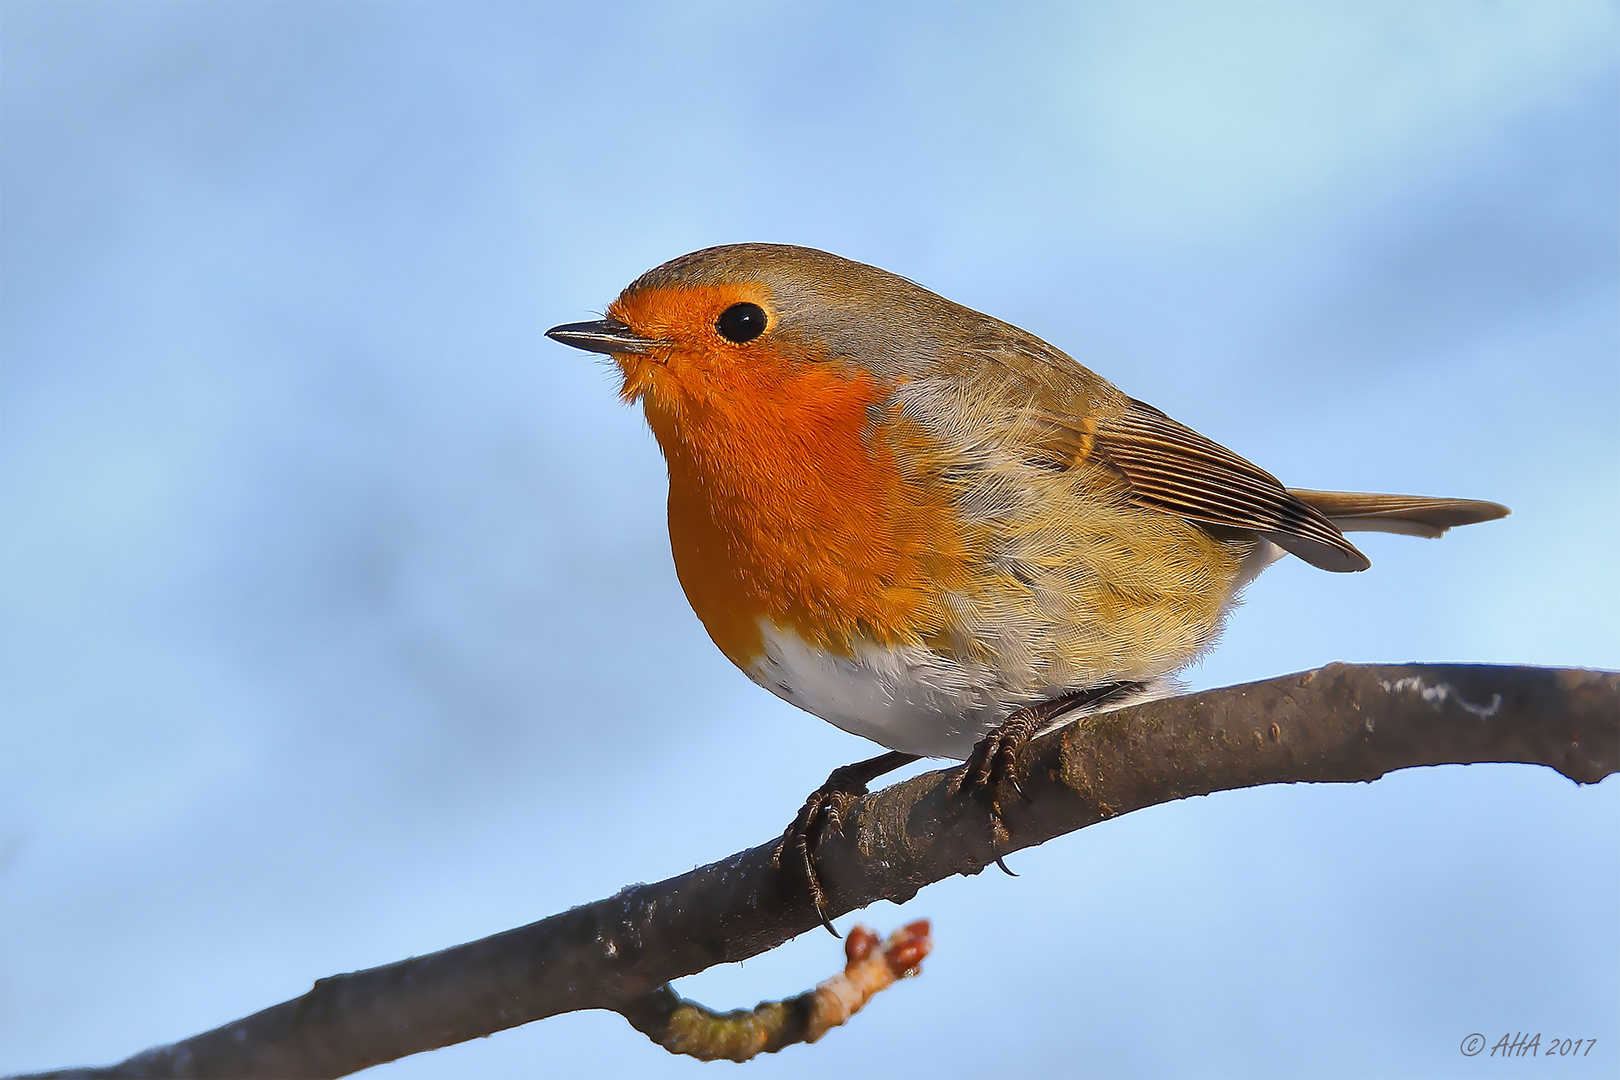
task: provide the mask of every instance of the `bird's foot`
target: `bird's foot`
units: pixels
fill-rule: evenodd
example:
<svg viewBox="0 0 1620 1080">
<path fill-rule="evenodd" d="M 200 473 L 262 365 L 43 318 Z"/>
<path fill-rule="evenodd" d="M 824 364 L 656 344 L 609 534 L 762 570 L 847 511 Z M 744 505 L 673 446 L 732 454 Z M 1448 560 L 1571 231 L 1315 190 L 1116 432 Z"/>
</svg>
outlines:
<svg viewBox="0 0 1620 1080">
<path fill-rule="evenodd" d="M 804 874 L 810 899 L 823 926 L 836 937 L 840 936 L 826 914 L 827 898 L 816 869 L 816 851 L 827 828 L 841 831 L 847 809 L 868 791 L 868 784 L 877 777 L 916 760 L 918 755 L 892 751 L 882 755 L 833 770 L 824 784 L 812 792 L 782 837 L 772 855 L 772 865 L 779 869 L 789 862 L 797 864 Z"/>
<path fill-rule="evenodd" d="M 996 864 L 1007 874 L 1017 877 L 1004 862 L 1001 851 L 1012 840 L 1003 819 L 1002 788 L 1008 785 L 1020 798 L 1029 801 L 1016 779 L 1017 756 L 1050 718 L 1038 706 L 1019 710 L 977 743 L 949 793 L 953 796 L 966 792 L 987 802 Z"/>
<path fill-rule="evenodd" d="M 1090 714 L 1141 691 L 1143 684 L 1136 682 L 1120 682 L 1084 689 L 1018 709 L 1008 719 L 978 742 L 951 790 L 952 796 L 966 791 L 988 802 L 995 862 L 1006 874 L 1017 876 L 1005 864 L 1001 851 L 1011 840 L 1003 818 L 1002 787 L 1009 786 L 1023 801 L 1031 801 L 1017 782 L 1017 756 L 1031 740 L 1065 715 L 1085 710 Z"/>
</svg>

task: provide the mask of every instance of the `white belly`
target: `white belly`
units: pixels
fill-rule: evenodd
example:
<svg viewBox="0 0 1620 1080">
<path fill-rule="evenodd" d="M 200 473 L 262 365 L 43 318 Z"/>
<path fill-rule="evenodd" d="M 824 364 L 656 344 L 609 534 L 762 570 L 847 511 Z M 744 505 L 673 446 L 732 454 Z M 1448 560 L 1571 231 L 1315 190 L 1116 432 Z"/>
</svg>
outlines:
<svg viewBox="0 0 1620 1080">
<path fill-rule="evenodd" d="M 978 740 L 1007 719 L 1015 709 L 1060 695 L 1079 687 L 1045 687 L 1022 691 L 1011 688 L 995 670 L 938 654 L 921 646 L 860 646 L 853 658 L 831 656 L 811 648 L 795 634 L 764 623 L 765 654 L 747 670 L 750 678 L 784 699 L 848 731 L 889 748 L 930 757 L 965 760 Z M 1169 684 L 1130 697 L 1133 702 L 1168 692 Z M 1109 708 L 1128 703 L 1114 700 Z"/>
</svg>

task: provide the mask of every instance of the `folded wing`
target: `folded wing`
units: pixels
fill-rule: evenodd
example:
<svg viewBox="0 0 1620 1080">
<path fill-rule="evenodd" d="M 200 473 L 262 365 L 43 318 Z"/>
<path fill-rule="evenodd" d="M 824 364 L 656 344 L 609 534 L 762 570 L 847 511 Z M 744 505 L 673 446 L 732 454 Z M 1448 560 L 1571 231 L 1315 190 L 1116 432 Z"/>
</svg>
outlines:
<svg viewBox="0 0 1620 1080">
<path fill-rule="evenodd" d="M 1369 568 L 1371 562 L 1345 539 L 1339 528 L 1320 509 L 1286 489 L 1275 477 L 1143 402 L 1131 399 L 1126 410 L 1097 422 L 1091 459 L 1114 467 L 1127 481 L 1132 501 L 1199 522 L 1251 531 L 1322 569 L 1341 573 Z"/>
</svg>

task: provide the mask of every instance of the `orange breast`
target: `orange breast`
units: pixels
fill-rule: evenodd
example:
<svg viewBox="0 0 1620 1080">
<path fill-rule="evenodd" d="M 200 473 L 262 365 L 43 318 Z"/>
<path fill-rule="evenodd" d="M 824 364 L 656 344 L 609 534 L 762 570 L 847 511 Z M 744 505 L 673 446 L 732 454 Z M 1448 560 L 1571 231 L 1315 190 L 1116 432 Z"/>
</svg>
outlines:
<svg viewBox="0 0 1620 1080">
<path fill-rule="evenodd" d="M 760 618 L 793 631 L 810 645 L 848 656 L 855 637 L 883 644 L 918 642 L 936 634 L 944 624 L 943 595 L 967 582 L 966 546 L 941 483 L 928 483 L 927 463 L 935 454 L 924 431 L 873 408 L 886 394 L 869 374 L 828 363 L 785 363 L 729 370 L 724 392 L 671 401 L 658 394 L 644 398 L 648 420 L 664 451 L 670 473 L 669 526 L 675 565 L 687 597 L 719 648 L 745 669 L 763 651 Z"/>
</svg>

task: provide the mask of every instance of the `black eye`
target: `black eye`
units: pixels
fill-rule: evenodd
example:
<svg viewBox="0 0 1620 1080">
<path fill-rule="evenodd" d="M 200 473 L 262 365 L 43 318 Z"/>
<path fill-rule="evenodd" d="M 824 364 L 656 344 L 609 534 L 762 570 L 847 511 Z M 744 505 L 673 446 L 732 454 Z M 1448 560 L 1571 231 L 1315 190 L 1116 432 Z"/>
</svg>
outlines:
<svg viewBox="0 0 1620 1080">
<path fill-rule="evenodd" d="M 766 314 L 762 308 L 756 304 L 744 302 L 730 306 L 722 313 L 717 321 L 716 328 L 723 337 L 735 343 L 745 343 L 759 337 L 766 329 Z"/>
</svg>

